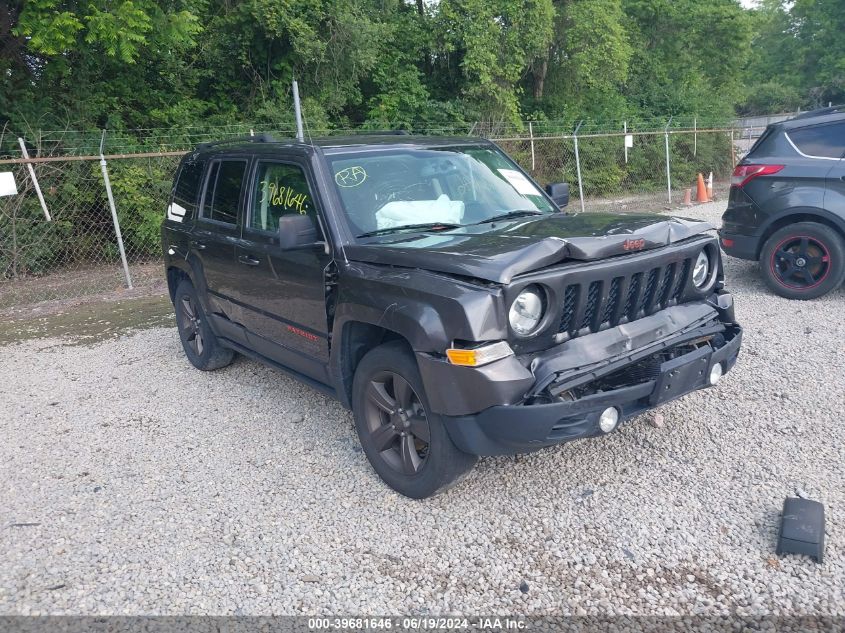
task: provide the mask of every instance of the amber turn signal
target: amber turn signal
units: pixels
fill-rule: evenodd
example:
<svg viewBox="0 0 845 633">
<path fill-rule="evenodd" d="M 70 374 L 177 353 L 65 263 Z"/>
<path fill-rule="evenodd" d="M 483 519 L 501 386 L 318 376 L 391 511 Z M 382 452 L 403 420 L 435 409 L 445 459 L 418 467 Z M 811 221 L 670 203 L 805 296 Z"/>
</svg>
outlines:
<svg viewBox="0 0 845 633">
<path fill-rule="evenodd" d="M 471 349 L 451 348 L 446 350 L 446 355 L 451 364 L 455 365 L 475 367 L 484 365 L 506 357 L 512 355 L 513 351 L 505 340 Z"/>
</svg>

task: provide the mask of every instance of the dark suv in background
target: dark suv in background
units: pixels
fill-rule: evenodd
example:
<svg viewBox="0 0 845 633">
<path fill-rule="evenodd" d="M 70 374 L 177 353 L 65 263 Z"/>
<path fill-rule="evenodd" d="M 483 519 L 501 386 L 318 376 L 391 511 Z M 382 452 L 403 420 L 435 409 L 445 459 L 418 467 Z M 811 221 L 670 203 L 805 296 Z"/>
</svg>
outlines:
<svg viewBox="0 0 845 633">
<path fill-rule="evenodd" d="M 720 232 L 721 246 L 726 253 L 739 258 L 759 261 L 765 282 L 776 293 L 789 299 L 810 299 L 818 297 L 840 286 L 845 278 L 845 134 L 845 105 L 805 113 L 783 122 L 770 125 L 733 172 L 728 206 Z"/>
</svg>

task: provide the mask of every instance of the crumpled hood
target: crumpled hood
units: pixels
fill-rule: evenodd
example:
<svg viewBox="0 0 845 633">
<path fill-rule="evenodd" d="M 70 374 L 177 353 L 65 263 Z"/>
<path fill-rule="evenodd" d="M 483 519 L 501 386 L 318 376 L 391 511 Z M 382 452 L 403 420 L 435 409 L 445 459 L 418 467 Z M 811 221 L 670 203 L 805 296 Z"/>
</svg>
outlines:
<svg viewBox="0 0 845 633">
<path fill-rule="evenodd" d="M 345 249 L 347 258 L 356 261 L 423 269 L 476 278 L 507 284 L 517 275 L 569 260 L 591 261 L 637 251 L 661 247 L 713 229 L 709 222 L 658 215 L 641 215 L 591 213 L 571 215 L 557 214 L 540 218 L 531 217 L 495 223 L 492 229 L 490 224 L 474 225 L 441 232 L 427 232 L 393 236 L 377 243 L 348 245 Z"/>
</svg>

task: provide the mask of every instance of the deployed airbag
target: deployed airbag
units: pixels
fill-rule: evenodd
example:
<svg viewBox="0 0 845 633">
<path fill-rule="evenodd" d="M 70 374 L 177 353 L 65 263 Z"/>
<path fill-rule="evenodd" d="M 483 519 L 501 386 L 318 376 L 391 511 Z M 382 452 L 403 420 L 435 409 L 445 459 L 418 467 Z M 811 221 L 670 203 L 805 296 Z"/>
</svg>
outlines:
<svg viewBox="0 0 845 633">
<path fill-rule="evenodd" d="M 377 229 L 388 229 L 413 224 L 442 222 L 448 224 L 461 224 L 465 208 L 463 201 L 452 201 L 446 194 L 442 194 L 436 200 L 408 201 L 397 200 L 389 202 L 376 212 Z"/>
</svg>

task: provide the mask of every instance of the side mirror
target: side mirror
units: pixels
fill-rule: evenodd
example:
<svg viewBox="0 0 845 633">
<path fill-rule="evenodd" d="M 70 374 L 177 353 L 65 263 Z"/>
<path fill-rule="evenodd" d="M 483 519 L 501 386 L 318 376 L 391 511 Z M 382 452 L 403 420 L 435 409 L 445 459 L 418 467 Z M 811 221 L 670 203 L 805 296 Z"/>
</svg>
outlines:
<svg viewBox="0 0 845 633">
<path fill-rule="evenodd" d="M 570 194 L 568 183 L 555 183 L 546 185 L 546 192 L 552 199 L 559 208 L 563 208 L 568 205 Z"/>
<path fill-rule="evenodd" d="M 284 215 L 279 218 L 279 225 L 278 229 L 280 248 L 283 250 L 292 250 L 313 245 L 317 243 L 317 233 L 315 225 L 312 218 L 306 215 L 296 214 Z"/>
</svg>

